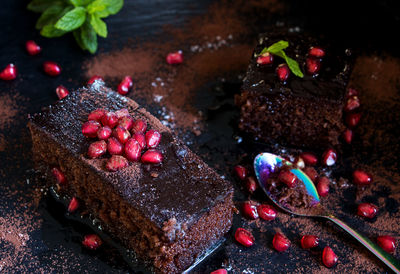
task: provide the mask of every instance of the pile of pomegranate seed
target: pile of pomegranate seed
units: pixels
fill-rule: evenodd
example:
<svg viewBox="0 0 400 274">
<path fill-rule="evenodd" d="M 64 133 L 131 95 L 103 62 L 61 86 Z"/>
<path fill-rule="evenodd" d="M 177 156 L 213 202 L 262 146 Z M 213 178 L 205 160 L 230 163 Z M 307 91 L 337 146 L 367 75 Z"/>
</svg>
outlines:
<svg viewBox="0 0 400 274">
<path fill-rule="evenodd" d="M 14 80 L 17 76 L 17 68 L 14 64 L 10 63 L 0 72 L 0 79 L 3 80 L 7 81 Z"/>
<path fill-rule="evenodd" d="M 320 47 L 311 47 L 309 50 L 307 60 L 306 58 L 306 63 L 307 73 L 311 75 L 316 75 L 319 71 L 321 67 L 322 59 L 325 55 L 325 50 Z"/>
<path fill-rule="evenodd" d="M 61 85 L 56 88 L 56 93 L 59 99 L 62 99 L 66 97 L 69 93 L 68 89 L 65 87 Z"/>
<path fill-rule="evenodd" d="M 29 55 L 36 55 L 40 53 L 42 49 L 41 48 L 36 42 L 32 40 L 28 40 L 25 45 L 27 51 Z"/>
<path fill-rule="evenodd" d="M 236 241 L 246 247 L 249 247 L 253 245 L 255 241 L 254 236 L 247 230 L 243 228 L 238 228 L 235 233 L 235 237 Z"/>
<path fill-rule="evenodd" d="M 181 64 L 183 61 L 183 55 L 182 51 L 176 51 L 178 52 L 173 52 L 168 54 L 166 58 L 166 62 L 169 64 L 173 65 L 177 64 Z"/>
<path fill-rule="evenodd" d="M 160 164 L 163 159 L 162 153 L 156 149 L 161 140 L 161 134 L 156 130 L 151 129 L 146 132 L 147 126 L 146 122 L 140 119 L 135 121 L 130 115 L 128 109 L 122 109 L 115 112 L 107 111 L 103 109 L 96 109 L 89 114 L 88 119 L 82 126 L 82 134 L 88 138 L 97 138 L 98 140 L 90 144 L 87 153 L 88 157 L 92 159 L 100 158 L 107 153 L 111 156 L 106 163 L 106 169 L 110 171 L 117 171 L 129 165 L 129 161 L 133 162 L 140 161 L 146 164 Z M 147 151 L 143 151 L 147 148 Z"/>
<path fill-rule="evenodd" d="M 87 248 L 91 250 L 95 250 L 99 248 L 102 244 L 102 240 L 101 239 L 98 235 L 94 234 L 88 234 L 90 235 L 85 235 L 84 239 L 82 242 L 83 245 Z"/>
</svg>

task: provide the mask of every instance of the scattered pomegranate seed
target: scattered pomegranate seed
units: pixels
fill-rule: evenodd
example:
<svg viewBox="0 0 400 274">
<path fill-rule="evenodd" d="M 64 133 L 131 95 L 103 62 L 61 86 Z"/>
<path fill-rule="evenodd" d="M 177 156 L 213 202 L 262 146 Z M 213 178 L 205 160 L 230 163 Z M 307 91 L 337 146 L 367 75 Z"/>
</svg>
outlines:
<svg viewBox="0 0 400 274">
<path fill-rule="evenodd" d="M 36 42 L 32 40 L 28 40 L 25 44 L 26 49 L 29 55 L 36 55 L 40 53 L 42 49 L 41 48 Z"/>
<path fill-rule="evenodd" d="M 99 130 L 101 126 L 99 122 L 92 120 L 85 122 L 82 126 L 82 131 L 83 135 L 90 138 L 94 138 L 97 137 L 97 131 Z"/>
<path fill-rule="evenodd" d="M 326 267 L 330 268 L 334 266 L 337 263 L 338 259 L 337 255 L 334 252 L 329 246 L 326 246 L 323 251 L 322 258 L 323 263 Z"/>
<path fill-rule="evenodd" d="M 93 159 L 96 158 L 98 158 L 107 152 L 107 145 L 105 141 L 104 140 L 101 140 L 91 143 L 88 149 L 88 156 Z"/>
<path fill-rule="evenodd" d="M 258 186 L 258 185 L 255 179 L 253 178 L 255 177 L 248 177 L 246 180 L 245 187 L 247 191 L 251 194 L 255 192 L 257 190 Z"/>
<path fill-rule="evenodd" d="M 359 94 L 358 90 L 357 90 L 353 88 L 349 88 L 346 96 L 349 97 L 356 96 L 360 95 Z"/>
<path fill-rule="evenodd" d="M 110 127 L 106 126 L 102 127 L 97 131 L 97 137 L 101 140 L 106 140 L 110 137 L 112 133 L 112 129 Z"/>
<path fill-rule="evenodd" d="M 119 94 L 124 95 L 126 95 L 129 91 L 133 85 L 133 82 L 131 77 L 129 76 L 125 76 L 123 80 L 122 80 L 118 86 L 117 90 Z"/>
<path fill-rule="evenodd" d="M 319 242 L 319 238 L 317 236 L 313 235 L 304 235 L 301 240 L 301 245 L 303 249 L 308 249 L 313 248 L 318 246 Z"/>
<path fill-rule="evenodd" d="M 3 80 L 9 81 L 10 80 L 14 80 L 17 76 L 17 68 L 14 64 L 10 63 L 0 72 L 0 79 Z"/>
<path fill-rule="evenodd" d="M 89 114 L 88 118 L 89 122 L 91 120 L 99 122 L 101 122 L 102 117 L 105 115 L 106 111 L 103 109 L 97 109 L 93 111 Z"/>
<path fill-rule="evenodd" d="M 378 209 L 378 207 L 370 203 L 362 203 L 358 205 L 357 211 L 357 215 L 362 216 L 360 217 L 370 218 L 370 219 L 375 217 L 377 213 Z"/>
<path fill-rule="evenodd" d="M 219 269 L 214 271 L 213 271 L 209 274 L 227 274 L 228 273 L 227 270 L 223 269 Z"/>
<path fill-rule="evenodd" d="M 131 136 L 131 135 L 128 130 L 127 131 L 124 127 L 118 126 L 113 130 L 113 135 L 121 144 L 125 144 L 127 141 Z"/>
<path fill-rule="evenodd" d="M 390 253 L 394 252 L 396 248 L 396 241 L 394 237 L 388 235 L 384 235 L 382 236 L 378 236 L 377 238 L 377 242 L 379 246 L 387 252 Z"/>
<path fill-rule="evenodd" d="M 321 57 L 325 56 L 325 52 L 322 48 L 318 47 L 311 47 L 309 50 L 309 55 L 317 58 L 323 58 Z"/>
<path fill-rule="evenodd" d="M 62 99 L 66 97 L 69 93 L 68 89 L 65 87 L 61 85 L 56 88 L 56 93 L 59 99 Z"/>
<path fill-rule="evenodd" d="M 297 168 L 302 169 L 305 167 L 305 163 L 303 159 L 302 158 L 298 156 L 293 163 Z"/>
<path fill-rule="evenodd" d="M 373 180 L 372 175 L 366 172 L 359 169 L 357 169 L 353 171 L 353 182 L 358 185 L 365 186 L 371 184 L 372 180 Z"/>
<path fill-rule="evenodd" d="M 160 151 L 153 149 L 149 149 L 143 154 L 141 158 L 141 162 L 147 164 L 159 164 L 162 162 L 163 158 L 162 154 Z"/>
<path fill-rule="evenodd" d="M 348 144 L 351 144 L 353 137 L 353 131 L 350 129 L 346 129 L 343 133 L 342 138 L 343 136 L 343 140 Z"/>
<path fill-rule="evenodd" d="M 314 183 L 316 182 L 318 178 L 318 174 L 316 170 L 314 169 L 316 168 L 310 167 L 305 167 L 303 171 Z"/>
<path fill-rule="evenodd" d="M 257 205 L 257 209 L 258 215 L 261 219 L 269 221 L 275 219 L 276 217 L 277 212 L 276 211 L 272 206 L 266 204 L 262 204 L 258 206 Z"/>
<path fill-rule="evenodd" d="M 128 116 L 130 117 L 130 114 L 128 109 L 124 108 L 120 109 L 114 112 L 117 116 L 119 120 L 120 120 L 125 117 Z"/>
<path fill-rule="evenodd" d="M 360 107 L 360 101 L 358 97 L 356 96 L 352 96 L 348 98 L 344 107 L 344 111 L 347 112 L 353 111 L 354 110 Z"/>
<path fill-rule="evenodd" d="M 102 118 L 101 121 L 104 126 L 109 126 L 110 128 L 114 128 L 118 123 L 118 119 L 117 115 L 113 112 L 106 112 Z"/>
<path fill-rule="evenodd" d="M 121 155 L 123 151 L 124 146 L 114 137 L 112 137 L 108 139 L 107 147 L 107 151 L 112 155 Z"/>
<path fill-rule="evenodd" d="M 319 72 L 319 71 L 321 67 L 321 62 L 320 60 L 315 58 L 310 57 L 306 59 L 306 63 L 307 71 L 309 74 L 313 75 Z"/>
<path fill-rule="evenodd" d="M 308 152 L 304 152 L 300 154 L 300 156 L 304 161 L 306 165 L 311 166 L 315 166 L 317 164 L 318 160 L 317 156 L 315 154 Z"/>
<path fill-rule="evenodd" d="M 57 167 L 53 167 L 51 171 L 57 183 L 61 185 L 65 183 L 66 182 L 66 178 L 62 171 L 58 168 Z"/>
<path fill-rule="evenodd" d="M 178 52 L 169 53 L 166 58 L 166 62 L 169 64 L 181 64 L 183 61 L 183 55 L 182 51 L 176 51 Z"/>
<path fill-rule="evenodd" d="M 161 140 L 161 135 L 158 131 L 154 130 L 150 130 L 146 132 L 145 136 L 146 140 L 146 144 L 148 148 L 153 148 L 157 147 Z"/>
<path fill-rule="evenodd" d="M 128 166 L 128 161 L 125 157 L 118 155 L 112 155 L 110 159 L 107 160 L 106 167 L 107 170 L 114 172 Z"/>
<path fill-rule="evenodd" d="M 135 139 L 131 138 L 127 140 L 127 141 L 124 148 L 126 158 L 130 161 L 138 161 L 140 157 L 141 153 L 141 148 L 139 144 Z"/>
<path fill-rule="evenodd" d="M 132 117 L 130 116 L 125 116 L 119 119 L 119 126 L 123 127 L 124 128 L 129 131 L 132 129 L 133 123 L 134 121 Z"/>
<path fill-rule="evenodd" d="M 58 76 L 61 72 L 61 67 L 56 63 L 51 61 L 47 61 L 43 63 L 43 68 L 45 73 L 50 76 Z"/>
<path fill-rule="evenodd" d="M 351 128 L 356 126 L 360 121 L 361 117 L 361 113 L 350 113 L 346 115 L 346 119 L 345 119 L 347 126 L 351 127 Z"/>
<path fill-rule="evenodd" d="M 292 188 L 297 185 L 298 181 L 297 176 L 291 172 L 287 170 L 283 170 L 279 173 L 278 178 L 278 180 L 281 182 L 285 183 L 289 188 Z"/>
<path fill-rule="evenodd" d="M 104 80 L 101 76 L 95 75 L 93 76 L 89 79 L 87 83 L 88 85 L 92 85 L 96 80 L 99 80 L 104 81 Z"/>
<path fill-rule="evenodd" d="M 248 247 L 252 246 L 254 244 L 255 240 L 252 234 L 247 230 L 243 228 L 238 228 L 235 233 L 235 237 L 236 241 L 243 245 L 243 246 Z"/>
<path fill-rule="evenodd" d="M 288 240 L 283 234 L 278 232 L 279 233 L 276 233 L 273 239 L 273 246 L 278 252 L 282 252 L 287 250 L 290 246 L 291 242 L 290 244 L 289 238 Z"/>
<path fill-rule="evenodd" d="M 101 239 L 98 235 L 94 234 L 88 234 L 90 235 L 85 235 L 84 239 L 82 242 L 83 245 L 87 248 L 91 250 L 95 250 L 99 248 L 102 244 L 102 240 Z"/>
<path fill-rule="evenodd" d="M 72 213 L 73 212 L 77 210 L 79 206 L 79 202 L 76 197 L 73 197 L 70 202 L 68 206 L 68 212 Z"/>
<path fill-rule="evenodd" d="M 285 64 L 281 64 L 277 67 L 276 72 L 278 77 L 280 81 L 285 82 L 288 78 L 290 74 L 290 72 L 289 67 Z"/>
<path fill-rule="evenodd" d="M 272 54 L 271 54 L 268 52 L 267 52 L 263 54 L 257 58 L 256 62 L 261 65 L 268 65 L 272 64 L 274 59 Z"/>
<path fill-rule="evenodd" d="M 317 189 L 319 196 L 324 197 L 326 197 L 329 193 L 329 187 L 330 181 L 328 177 L 322 176 L 324 177 L 319 178 L 317 186 Z"/>
<path fill-rule="evenodd" d="M 132 133 L 140 132 L 144 133 L 146 131 L 147 127 L 147 126 L 146 122 L 140 119 L 135 121 L 134 122 L 132 128 Z"/>
<path fill-rule="evenodd" d="M 242 206 L 242 212 L 243 214 L 246 218 L 254 220 L 258 218 L 257 206 L 248 202 L 244 202 Z"/>
<path fill-rule="evenodd" d="M 333 149 L 328 149 L 323 153 L 322 158 L 322 163 L 327 166 L 331 166 L 335 164 L 337 159 L 337 154 L 335 150 Z"/>
<path fill-rule="evenodd" d="M 238 165 L 234 167 L 234 171 L 237 177 L 241 180 L 242 180 L 246 179 L 247 175 L 248 175 L 247 170 L 246 168 L 240 165 Z"/>
<path fill-rule="evenodd" d="M 146 147 L 146 142 L 145 135 L 143 133 L 139 132 L 132 134 L 132 138 L 136 139 L 136 140 L 139 144 L 142 149 L 145 149 Z"/>
</svg>

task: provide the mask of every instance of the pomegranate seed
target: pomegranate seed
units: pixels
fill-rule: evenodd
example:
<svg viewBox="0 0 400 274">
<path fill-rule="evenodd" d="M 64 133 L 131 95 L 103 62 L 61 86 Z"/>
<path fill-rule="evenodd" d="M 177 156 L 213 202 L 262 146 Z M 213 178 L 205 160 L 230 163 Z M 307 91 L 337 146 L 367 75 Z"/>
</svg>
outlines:
<svg viewBox="0 0 400 274">
<path fill-rule="evenodd" d="M 62 184 L 66 183 L 66 178 L 62 171 L 59 168 L 55 167 L 51 170 L 53 176 L 58 184 L 62 185 Z"/>
<path fill-rule="evenodd" d="M 88 85 L 92 85 L 96 80 L 99 80 L 104 81 L 104 80 L 101 76 L 95 75 L 93 76 L 89 79 L 87 83 Z"/>
<path fill-rule="evenodd" d="M 322 258 L 323 263 L 326 267 L 330 268 L 334 266 L 337 263 L 338 259 L 337 255 L 334 252 L 329 246 L 326 246 L 323 251 Z"/>
<path fill-rule="evenodd" d="M 130 161 L 138 161 L 140 157 L 141 153 L 141 148 L 139 144 L 135 139 L 131 138 L 127 140 L 127 141 L 124 148 L 126 158 Z"/>
<path fill-rule="evenodd" d="M 278 252 L 282 252 L 287 250 L 290 246 L 291 243 L 290 242 L 283 234 L 278 232 L 279 233 L 276 233 L 273 239 L 273 246 Z"/>
<path fill-rule="evenodd" d="M 163 158 L 163 157 L 160 151 L 153 149 L 149 149 L 151 150 L 147 150 L 142 156 L 141 159 L 142 163 L 149 164 L 159 164 L 162 162 Z"/>
<path fill-rule="evenodd" d="M 259 217 L 258 214 L 256 205 L 254 205 L 249 202 L 244 202 L 242 206 L 242 212 L 243 214 L 246 218 L 254 220 L 258 218 Z"/>
<path fill-rule="evenodd" d="M 102 117 L 105 115 L 106 111 L 103 109 L 97 109 L 93 111 L 89 114 L 88 118 L 89 122 L 91 120 L 99 122 L 101 122 Z"/>
<path fill-rule="evenodd" d="M 120 126 L 117 126 L 113 131 L 113 135 L 121 144 L 125 144 L 127 141 L 131 136 L 131 135 L 128 130 Z"/>
<path fill-rule="evenodd" d="M 278 180 L 286 184 L 289 188 L 293 188 L 298 182 L 296 175 L 291 172 L 287 170 L 284 170 L 280 172 L 278 176 Z"/>
<path fill-rule="evenodd" d="M 113 172 L 117 171 L 123 168 L 128 166 L 128 161 L 125 157 L 118 155 L 112 155 L 110 159 L 109 158 L 106 164 L 106 169 Z"/>
<path fill-rule="evenodd" d="M 106 126 L 102 127 L 97 131 L 97 136 L 100 140 L 104 140 L 108 139 L 111 135 L 112 133 L 112 129 L 110 127 Z"/>
<path fill-rule="evenodd" d="M 91 121 L 85 122 L 82 126 L 82 131 L 83 135 L 90 138 L 94 138 L 97 137 L 97 131 L 99 130 L 101 126 L 99 122 L 93 120 L 89 120 Z"/>
<path fill-rule="evenodd" d="M 315 58 L 310 58 L 310 57 L 306 59 L 306 63 L 307 71 L 309 74 L 313 75 L 319 72 L 319 71 L 321 67 L 321 62 L 320 60 Z"/>
<path fill-rule="evenodd" d="M 358 97 L 357 96 L 353 96 L 349 98 L 348 98 L 344 107 L 344 111 L 347 112 L 349 112 L 358 108 L 359 106 L 360 108 L 360 101 Z"/>
<path fill-rule="evenodd" d="M 357 90 L 353 88 L 349 88 L 347 93 L 347 97 L 358 96 L 359 94 L 358 90 Z"/>
<path fill-rule="evenodd" d="M 147 126 L 146 122 L 140 119 L 135 121 L 134 122 L 132 128 L 132 133 L 140 132 L 144 133 L 146 131 L 147 127 Z"/>
<path fill-rule="evenodd" d="M 36 55 L 40 53 L 42 49 L 41 48 L 36 42 L 32 40 L 28 40 L 25 44 L 26 49 L 29 55 Z"/>
<path fill-rule="evenodd" d="M 129 110 L 125 108 L 121 109 L 120 109 L 116 111 L 115 112 L 115 113 L 117 116 L 119 120 L 120 120 L 125 117 L 128 116 L 130 116 Z"/>
<path fill-rule="evenodd" d="M 345 119 L 347 126 L 351 127 L 351 128 L 356 126 L 360 121 L 361 117 L 361 113 L 350 113 L 346 115 L 346 121 Z"/>
<path fill-rule="evenodd" d="M 271 220 L 275 219 L 276 217 L 277 212 L 276 211 L 272 206 L 264 204 L 260 204 L 262 205 L 257 206 L 257 210 L 258 214 L 261 219 L 270 221 Z"/>
<path fill-rule="evenodd" d="M 130 116 L 126 116 L 119 119 L 119 126 L 120 126 L 124 128 L 129 131 L 132 129 L 133 123 L 134 121 L 132 117 Z"/>
<path fill-rule="evenodd" d="M 248 247 L 252 246 L 254 244 L 255 240 L 252 234 L 247 230 L 243 228 L 238 228 L 235 233 L 235 237 L 236 241 L 243 245 L 243 246 Z"/>
<path fill-rule="evenodd" d="M 305 167 L 303 171 L 314 183 L 316 182 L 318 178 L 318 174 L 316 170 L 312 167 Z"/>
<path fill-rule="evenodd" d="M 328 195 L 329 191 L 329 187 L 330 181 L 328 177 L 322 176 L 324 177 L 319 178 L 317 186 L 317 189 L 319 196 L 324 197 L 326 197 Z"/>
<path fill-rule="evenodd" d="M 289 67 L 285 64 L 281 64 L 277 67 L 276 72 L 278 77 L 280 81 L 285 82 L 288 78 L 290 74 L 290 72 Z"/>
<path fill-rule="evenodd" d="M 245 187 L 247 191 L 251 194 L 255 192 L 257 190 L 258 186 L 257 182 L 255 181 L 254 177 L 248 177 L 246 180 L 246 182 Z"/>
<path fill-rule="evenodd" d="M 315 154 L 308 152 L 303 152 L 300 156 L 304 161 L 306 165 L 311 166 L 315 166 L 317 164 L 318 160 L 317 156 Z"/>
<path fill-rule="evenodd" d="M 107 145 L 105 141 L 103 140 L 98 141 L 94 142 L 89 146 L 88 151 L 88 156 L 93 159 L 101 156 L 106 153 L 107 149 Z"/>
<path fill-rule="evenodd" d="M 61 72 L 61 67 L 56 63 L 51 61 L 47 61 L 43 63 L 43 68 L 45 73 L 50 76 L 58 76 Z"/>
<path fill-rule="evenodd" d="M 146 147 L 146 142 L 145 135 L 143 133 L 139 132 L 138 133 L 134 133 L 132 136 L 132 138 L 136 139 L 136 140 L 139 144 L 142 149 L 145 149 Z"/>
<path fill-rule="evenodd" d="M 168 54 L 166 58 L 166 62 L 169 64 L 181 64 L 183 61 L 183 55 L 182 51 L 176 51 L 178 52 L 173 52 Z"/>
<path fill-rule="evenodd" d="M 309 50 L 309 55 L 317 58 L 323 58 L 321 57 L 325 56 L 325 52 L 322 48 L 318 47 L 311 47 Z"/>
<path fill-rule="evenodd" d="M 302 158 L 298 156 L 298 158 L 297 156 L 294 162 L 293 162 L 296 167 L 300 169 L 303 169 L 305 167 L 305 163 L 303 159 Z"/>
<path fill-rule="evenodd" d="M 395 251 L 396 247 L 396 241 L 394 237 L 388 235 L 384 235 L 382 236 L 378 236 L 377 238 L 377 242 L 379 246 L 387 252 L 391 253 Z"/>
<path fill-rule="evenodd" d="M 353 131 L 350 129 L 346 129 L 343 133 L 342 137 L 344 141 L 348 144 L 351 144 L 353 137 Z"/>
<path fill-rule="evenodd" d="M 357 211 L 357 215 L 362 216 L 360 217 L 370 218 L 370 219 L 375 217 L 377 213 L 378 209 L 378 207 L 370 203 L 362 203 L 358 205 Z"/>
<path fill-rule="evenodd" d="M 118 118 L 116 114 L 112 112 L 106 112 L 102 118 L 101 121 L 104 126 L 109 126 L 110 128 L 114 128 L 118 123 Z"/>
<path fill-rule="evenodd" d="M 322 163 L 327 166 L 331 166 L 335 164 L 337 159 L 337 154 L 335 150 L 333 149 L 328 149 L 323 153 L 322 158 Z"/>
<path fill-rule="evenodd" d="M 129 91 L 132 86 L 133 86 L 133 82 L 131 77 L 129 76 L 125 76 L 123 80 L 122 80 L 118 86 L 118 90 L 117 88 L 118 93 L 122 95 L 126 95 Z"/>
<path fill-rule="evenodd" d="M 373 177 L 372 179 L 372 175 L 366 172 L 359 169 L 355 169 L 353 173 L 353 182 L 358 185 L 365 186 L 371 184 Z"/>
<path fill-rule="evenodd" d="M 158 146 L 161 140 L 161 135 L 158 131 L 154 130 L 150 130 L 146 132 L 145 136 L 146 140 L 146 144 L 148 148 L 154 148 Z"/>
<path fill-rule="evenodd" d="M 318 246 L 319 242 L 319 238 L 317 236 L 311 235 L 304 235 L 301 240 L 301 245 L 303 249 L 308 249 L 313 248 Z"/>
<path fill-rule="evenodd" d="M 123 151 L 124 146 L 114 137 L 112 137 L 108 139 L 107 147 L 107 151 L 112 155 L 121 155 Z"/>
<path fill-rule="evenodd" d="M 0 79 L 3 80 L 9 81 L 10 80 L 14 80 L 17 76 L 17 68 L 14 64 L 10 63 L 0 72 Z"/>
<path fill-rule="evenodd" d="M 94 234 L 88 234 L 90 235 L 85 235 L 84 239 L 82 242 L 83 245 L 87 248 L 91 250 L 95 250 L 99 248 L 102 244 L 102 241 L 98 235 Z"/>
<path fill-rule="evenodd" d="M 68 89 L 65 87 L 61 85 L 56 88 L 56 93 L 59 99 L 62 99 L 66 97 L 69 93 Z"/>
<path fill-rule="evenodd" d="M 214 271 L 213 271 L 209 274 L 227 274 L 228 273 L 227 270 L 223 269 L 219 269 Z"/>
<path fill-rule="evenodd" d="M 273 63 L 273 55 L 268 52 L 265 53 L 258 57 L 256 62 L 261 65 L 269 65 Z"/>
<path fill-rule="evenodd" d="M 234 167 L 234 171 L 237 177 L 241 180 L 242 180 L 246 179 L 247 175 L 248 175 L 247 170 L 246 168 L 240 165 L 238 165 Z"/>
<path fill-rule="evenodd" d="M 79 206 L 79 202 L 76 197 L 73 197 L 70 202 L 68 206 L 68 212 L 72 213 L 73 212 L 77 210 Z"/>
</svg>

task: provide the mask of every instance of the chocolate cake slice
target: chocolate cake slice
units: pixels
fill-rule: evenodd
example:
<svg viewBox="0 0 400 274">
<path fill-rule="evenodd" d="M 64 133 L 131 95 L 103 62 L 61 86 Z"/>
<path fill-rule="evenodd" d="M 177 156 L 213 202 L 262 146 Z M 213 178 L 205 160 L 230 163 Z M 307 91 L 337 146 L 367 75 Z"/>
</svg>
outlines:
<svg viewBox="0 0 400 274">
<path fill-rule="evenodd" d="M 339 144 L 339 138 L 345 129 L 343 122 L 342 114 L 345 101 L 346 88 L 352 67 L 352 58 L 349 50 L 339 47 L 334 47 L 323 40 L 314 38 L 306 34 L 286 31 L 285 32 L 267 33 L 260 35 L 259 42 L 256 47 L 241 89 L 241 94 L 235 97 L 236 103 L 240 108 L 240 117 L 239 128 L 256 139 L 271 143 L 277 143 L 299 147 L 324 148 L 330 146 L 335 146 Z M 285 50 L 286 55 L 297 61 L 304 74 L 304 78 L 297 77 L 291 71 L 286 81 L 281 81 L 277 75 L 278 64 L 286 63 L 283 59 L 277 56 L 273 56 L 273 63 L 269 64 L 268 59 L 260 60 L 258 55 L 263 49 L 281 40 L 288 41 L 290 46 Z M 318 50 L 314 53 L 309 50 L 313 47 Z M 319 53 L 318 49 L 323 49 Z"/>
<path fill-rule="evenodd" d="M 127 247 L 133 249 L 139 257 L 150 262 L 156 272 L 169 273 L 181 272 L 193 263 L 197 256 L 222 237 L 230 228 L 232 223 L 233 207 L 232 197 L 233 191 L 231 184 L 223 179 L 180 141 L 158 120 L 135 102 L 106 88 L 101 81 L 96 81 L 93 85 L 77 90 L 40 113 L 33 115 L 29 122 L 33 143 L 33 153 L 36 167 L 46 174 L 51 174 L 50 170 L 56 166 L 65 176 L 65 182 L 59 185 L 61 191 L 80 199 L 94 216 L 101 220 L 102 226 Z M 105 167 L 110 158 L 109 152 L 98 158 L 88 158 L 88 146 L 95 141 L 82 135 L 82 124 L 87 121 L 89 113 L 97 109 L 104 109 L 108 111 L 127 109 L 131 117 L 145 121 L 149 130 L 157 130 L 161 135 L 161 140 L 156 149 L 162 154 L 162 164 L 144 163 L 140 161 L 131 161 L 127 166 L 116 171 L 110 171 Z"/>
</svg>

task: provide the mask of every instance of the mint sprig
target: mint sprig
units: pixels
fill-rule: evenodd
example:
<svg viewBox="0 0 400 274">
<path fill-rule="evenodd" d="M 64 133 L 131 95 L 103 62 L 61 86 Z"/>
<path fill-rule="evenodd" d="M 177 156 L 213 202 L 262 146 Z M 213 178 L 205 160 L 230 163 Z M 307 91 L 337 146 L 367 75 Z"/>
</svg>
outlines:
<svg viewBox="0 0 400 274">
<path fill-rule="evenodd" d="M 108 34 L 107 26 L 103 19 L 111 15 L 118 13 L 124 4 L 123 0 L 32 0 L 27 7 L 30 10 L 41 14 L 36 24 L 36 29 L 40 30 L 41 35 L 49 38 L 61 36 L 69 32 L 72 32 L 77 43 L 83 50 L 87 50 L 92 54 L 96 52 L 98 47 L 97 35 L 106 38 Z"/>
<path fill-rule="evenodd" d="M 289 46 L 289 42 L 281 40 L 262 50 L 259 54 L 260 55 L 264 54 L 264 53 L 268 52 L 281 58 L 284 59 L 288 66 L 291 71 L 297 76 L 301 78 L 305 77 L 304 76 L 297 61 L 287 56 L 284 50 L 285 49 Z"/>
</svg>

